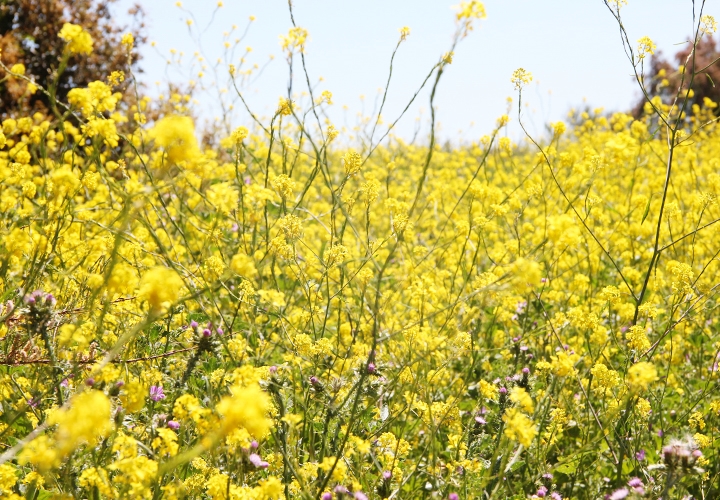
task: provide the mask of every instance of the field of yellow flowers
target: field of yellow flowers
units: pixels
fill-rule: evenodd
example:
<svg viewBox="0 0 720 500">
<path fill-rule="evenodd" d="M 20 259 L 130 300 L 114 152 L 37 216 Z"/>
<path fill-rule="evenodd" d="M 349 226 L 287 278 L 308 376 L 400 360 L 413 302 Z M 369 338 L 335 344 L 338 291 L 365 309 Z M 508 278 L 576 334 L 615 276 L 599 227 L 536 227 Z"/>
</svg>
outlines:
<svg viewBox="0 0 720 500">
<path fill-rule="evenodd" d="M 0 497 L 11 499 L 88 498 L 337 499 L 720 498 L 719 290 L 720 220 L 720 134 L 713 102 L 694 103 L 690 72 L 670 102 L 649 95 L 643 117 L 586 111 L 567 123 L 553 123 L 550 135 L 517 146 L 501 133 L 510 117 L 499 117 L 496 129 L 468 147 L 440 148 L 432 130 L 428 143 L 414 146 L 388 134 L 358 140 L 354 148 L 336 146 L 339 131 L 320 117 L 333 98 L 327 91 L 297 103 L 282 98 L 273 116 L 238 128 L 208 148 L 198 142 L 186 95 L 174 94 L 162 103 L 140 96 L 128 103 L 114 88 L 127 76 L 119 70 L 53 104 L 52 113 L 4 119 L 0 139 Z M 81 27 L 67 24 L 60 34 L 68 57 L 92 52 L 92 39 Z M 485 13 L 480 1 L 462 2 L 457 15 L 457 43 Z M 651 40 L 625 42 L 642 87 L 642 59 L 655 49 Z M 283 40 L 289 57 L 302 55 L 305 32 L 295 27 Z M 449 51 L 432 70 L 427 85 L 436 87 L 453 55 Z M 705 15 L 697 23 L 696 41 L 715 30 L 714 19 Z M 512 76 L 520 94 L 532 75 L 520 69 Z M 3 67 L 9 78 L 24 79 L 22 65 Z M 620 22 L 622 1 L 605 2 Z M 132 57 L 133 37 L 127 34 L 121 47 Z M 28 92 L 52 92 L 28 82 Z"/>
</svg>

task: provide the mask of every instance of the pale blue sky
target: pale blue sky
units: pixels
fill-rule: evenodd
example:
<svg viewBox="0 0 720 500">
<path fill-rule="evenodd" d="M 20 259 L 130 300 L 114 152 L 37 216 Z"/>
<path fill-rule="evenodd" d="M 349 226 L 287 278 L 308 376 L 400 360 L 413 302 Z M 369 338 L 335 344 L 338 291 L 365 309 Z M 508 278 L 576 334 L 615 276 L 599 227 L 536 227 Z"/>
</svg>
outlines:
<svg viewBox="0 0 720 500">
<path fill-rule="evenodd" d="M 491 131 L 496 118 L 505 112 L 507 96 L 518 98 L 509 77 L 520 66 L 533 73 L 535 80 L 523 94 L 525 120 L 533 133 L 542 133 L 545 123 L 565 118 L 569 109 L 586 105 L 613 110 L 627 110 L 640 94 L 631 77 L 632 69 L 621 45 L 617 24 L 601 0 L 486 0 L 487 19 L 476 22 L 476 29 L 457 47 L 453 64 L 445 71 L 436 100 L 441 139 L 472 141 Z M 455 27 L 453 6 L 460 0 L 294 0 L 295 23 L 309 31 L 306 58 L 312 83 L 323 77 L 316 90 L 331 90 L 335 104 L 329 116 L 337 127 L 355 125 L 358 111 L 371 112 L 378 92 L 386 82 L 390 57 L 402 26 L 409 26 L 412 32 L 397 54 L 384 117 L 389 121 L 397 117 L 434 63 L 449 47 Z M 186 81 L 197 76 L 198 68 L 167 69 L 170 48 L 184 52 L 187 62 L 198 48 L 198 38 L 209 65 L 224 55 L 222 33 L 238 26 L 230 41 L 241 35 L 251 14 L 256 17 L 235 56 L 235 64 L 248 45 L 253 48 L 246 63 L 264 65 L 272 54 L 276 56 L 260 76 L 242 90 L 250 107 L 259 115 L 267 115 L 275 109 L 278 98 L 287 92 L 288 68 L 279 46 L 279 35 L 286 33 L 291 26 L 286 0 L 226 0 L 210 24 L 216 0 L 183 0 L 183 10 L 175 6 L 175 0 L 140 0 L 148 15 L 149 38 L 157 43 L 143 51 L 145 74 L 140 78 L 153 88 L 156 81 Z M 621 12 L 632 42 L 647 34 L 667 56 L 673 54 L 692 32 L 692 6 L 690 0 L 631 0 Z M 429 118 L 428 91 L 424 91 L 396 128 L 396 134 L 410 139 L 419 116 L 425 125 Z M 204 119 L 212 119 L 221 113 L 215 90 L 199 95 Z M 705 13 L 720 16 L 720 0 L 706 1 Z M 296 66 L 294 90 L 307 88 Z M 238 109 L 233 125 L 243 124 L 249 117 Z M 188 32 L 186 22 L 192 12 L 196 21 Z M 118 12 L 136 0 L 120 0 Z M 508 130 L 512 138 L 519 137 L 516 125 Z M 208 69 L 204 81 L 209 84 L 214 79 Z M 219 69 L 225 86 L 226 65 Z M 515 107 L 510 117 L 517 122 Z"/>
</svg>

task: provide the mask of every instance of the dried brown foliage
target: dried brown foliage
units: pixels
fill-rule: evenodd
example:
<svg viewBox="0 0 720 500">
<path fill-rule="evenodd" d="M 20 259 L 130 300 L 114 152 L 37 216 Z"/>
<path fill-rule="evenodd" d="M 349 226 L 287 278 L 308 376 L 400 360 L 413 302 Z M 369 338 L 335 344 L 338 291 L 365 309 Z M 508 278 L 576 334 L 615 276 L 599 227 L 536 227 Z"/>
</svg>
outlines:
<svg viewBox="0 0 720 500">
<path fill-rule="evenodd" d="M 69 22 L 83 26 L 91 35 L 94 41 L 94 51 L 88 56 L 73 56 L 59 79 L 56 92 L 57 98 L 63 101 L 71 88 L 87 85 L 90 81 L 105 80 L 113 70 L 127 70 L 127 57 L 120 45 L 121 36 L 130 29 L 134 34 L 137 45 L 145 42 L 142 8 L 138 4 L 129 11 L 134 25 L 130 27 L 117 25 L 112 16 L 111 5 L 117 0 L 0 0 L 0 45 L 2 61 L 9 67 L 16 63 L 25 64 L 27 76 L 46 89 L 53 80 L 64 48 L 64 43 L 57 36 L 64 23 Z M 7 78 L 0 85 L 0 117 L 25 115 L 33 111 L 45 111 L 48 105 L 46 96 L 39 92 L 29 96 L 26 82 L 16 78 Z M 139 71 L 136 58 L 132 62 L 134 71 Z"/>
</svg>

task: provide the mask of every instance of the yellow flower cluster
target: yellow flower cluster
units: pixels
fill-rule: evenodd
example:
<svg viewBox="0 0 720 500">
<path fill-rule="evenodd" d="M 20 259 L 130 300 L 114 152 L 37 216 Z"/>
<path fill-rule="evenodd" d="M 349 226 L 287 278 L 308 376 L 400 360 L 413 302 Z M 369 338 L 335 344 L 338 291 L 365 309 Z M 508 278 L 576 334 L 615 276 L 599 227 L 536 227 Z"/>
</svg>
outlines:
<svg viewBox="0 0 720 500">
<path fill-rule="evenodd" d="M 663 496 L 716 496 L 720 399 L 711 390 L 719 375 L 720 324 L 716 312 L 720 207 L 720 131 L 711 100 L 681 111 L 659 94 L 645 115 L 580 110 L 529 142 L 503 135 L 511 118 L 502 114 L 488 134 L 460 146 L 403 141 L 379 115 L 363 117 L 357 129 L 336 129 L 322 114 L 333 98 L 331 92 L 292 93 L 248 126 L 228 125 L 219 137 L 196 133 L 192 96 L 177 93 L 155 98 L 120 95 L 113 87 L 134 77 L 128 68 L 117 68 L 108 78 L 68 92 L 66 114 L 7 117 L 0 123 L 0 431 L 0 497 L 73 498 L 363 498 L 558 497 Z M 459 5 L 457 42 L 486 14 L 481 2 L 467 1 Z M 69 26 L 61 33 L 68 47 L 63 59 L 89 49 L 82 28 Z M 308 33 L 296 27 L 282 40 L 289 60 L 304 49 Z M 234 80 L 241 94 L 247 66 L 235 59 Z M 518 69 L 511 79 L 520 90 L 533 77 Z M 439 78 L 456 47 L 432 69 Z M 688 438 L 664 442 L 657 430 Z M 120 43 L 129 52 L 135 40 L 127 34 Z M 617 13 L 622 2 L 606 2 Z"/>
<path fill-rule="evenodd" d="M 58 34 L 59 37 L 67 42 L 67 50 L 72 54 L 90 54 L 93 49 L 93 42 L 92 38 L 88 32 L 84 30 L 81 26 L 70 23 L 65 23 Z"/>
</svg>

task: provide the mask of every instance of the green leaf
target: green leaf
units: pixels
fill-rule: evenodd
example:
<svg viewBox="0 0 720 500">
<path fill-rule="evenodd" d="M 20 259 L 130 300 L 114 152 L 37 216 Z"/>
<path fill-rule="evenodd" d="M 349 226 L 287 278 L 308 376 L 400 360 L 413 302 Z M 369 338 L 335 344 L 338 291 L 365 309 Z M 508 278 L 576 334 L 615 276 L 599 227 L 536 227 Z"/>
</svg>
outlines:
<svg viewBox="0 0 720 500">
<path fill-rule="evenodd" d="M 514 462 L 510 467 L 507 472 L 512 472 L 519 469 L 520 468 L 525 465 L 525 461 L 521 460 Z"/>
<path fill-rule="evenodd" d="M 54 493 L 50 491 L 42 489 L 39 489 L 35 498 L 34 496 L 35 500 L 49 500 L 55 497 Z"/>
<path fill-rule="evenodd" d="M 561 474 L 570 475 L 574 474 L 578 467 L 580 463 L 580 457 L 575 457 L 569 461 L 559 465 L 555 467 L 554 471 Z"/>
<path fill-rule="evenodd" d="M 623 463 L 622 470 L 623 475 L 628 475 L 635 470 L 635 464 L 632 460 L 627 460 Z"/>
</svg>

